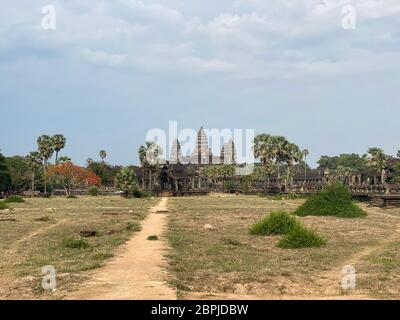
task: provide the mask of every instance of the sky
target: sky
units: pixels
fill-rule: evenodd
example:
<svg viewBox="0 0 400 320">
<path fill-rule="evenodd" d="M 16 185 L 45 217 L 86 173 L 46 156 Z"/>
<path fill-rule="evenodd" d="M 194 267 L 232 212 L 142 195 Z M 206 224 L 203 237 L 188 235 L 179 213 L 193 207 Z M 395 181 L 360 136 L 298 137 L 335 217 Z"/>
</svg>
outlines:
<svg viewBox="0 0 400 320">
<path fill-rule="evenodd" d="M 138 164 L 137 149 L 145 140 L 147 132 L 154 128 L 168 129 L 168 121 L 178 121 L 178 128 L 252 129 L 257 133 L 281 135 L 310 151 L 309 162 L 313 166 L 321 155 L 334 155 L 342 153 L 365 153 L 369 146 L 380 146 L 389 154 L 395 155 L 400 146 L 398 131 L 400 115 L 400 2 L 396 0 L 272 0 L 197 1 L 193 0 L 67 0 L 3 0 L 0 11 L 0 149 L 5 156 L 24 155 L 36 149 L 36 138 L 42 134 L 65 134 L 68 146 L 60 153 L 72 158 L 75 163 L 84 164 L 87 158 L 99 159 L 98 151 L 105 148 L 110 164 Z M 56 29 L 43 28 L 43 19 L 49 16 L 41 9 L 48 4 L 55 8 Z M 348 13 L 341 10 L 348 4 L 352 5 L 356 14 L 355 29 L 342 28 Z"/>
</svg>

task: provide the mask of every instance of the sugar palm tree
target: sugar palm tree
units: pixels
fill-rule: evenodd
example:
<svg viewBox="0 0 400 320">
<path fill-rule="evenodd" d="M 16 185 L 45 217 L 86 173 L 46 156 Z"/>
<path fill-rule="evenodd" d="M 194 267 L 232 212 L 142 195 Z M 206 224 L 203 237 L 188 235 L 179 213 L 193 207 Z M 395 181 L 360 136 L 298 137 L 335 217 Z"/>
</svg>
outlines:
<svg viewBox="0 0 400 320">
<path fill-rule="evenodd" d="M 300 149 L 296 144 L 292 143 L 288 143 L 282 151 L 282 160 L 283 158 L 287 165 L 287 172 L 286 185 L 292 186 L 292 169 L 293 163 L 298 162 L 300 162 L 303 157 Z"/>
<path fill-rule="evenodd" d="M 138 152 L 139 158 L 141 165 L 143 168 L 148 170 L 149 174 L 149 189 L 150 195 L 152 192 L 152 173 L 157 167 L 159 163 L 159 156 L 162 155 L 162 150 L 160 146 L 159 146 L 154 142 L 147 141 L 147 142 L 139 147 Z"/>
<path fill-rule="evenodd" d="M 309 154 L 309 150 L 307 149 L 305 149 L 302 151 L 304 159 L 305 175 L 305 182 L 307 179 L 307 157 Z"/>
<path fill-rule="evenodd" d="M 275 163 L 277 168 L 277 172 L 278 182 L 280 179 L 280 164 L 285 161 L 285 149 L 289 142 L 288 141 L 284 136 L 273 136 L 272 139 L 272 153 L 275 160 Z"/>
<path fill-rule="evenodd" d="M 384 169 L 385 169 L 387 165 L 387 161 L 389 157 L 385 154 L 383 149 L 375 147 L 372 147 L 368 149 L 366 157 L 367 157 L 367 166 L 369 167 L 376 172 L 380 171 L 381 177 L 381 183 L 384 183 L 384 176 L 385 174 Z M 376 176 L 375 175 L 374 180 L 376 180 Z"/>
<path fill-rule="evenodd" d="M 53 148 L 56 154 L 56 158 L 55 161 L 57 164 L 58 160 L 58 155 L 61 150 L 65 147 L 66 143 L 66 138 L 61 134 L 57 134 L 52 137 L 53 144 Z"/>
<path fill-rule="evenodd" d="M 103 163 L 104 161 L 104 160 L 107 156 L 107 152 L 104 150 L 100 150 L 99 155 L 102 161 Z"/>
<path fill-rule="evenodd" d="M 43 169 L 44 173 L 44 193 L 47 194 L 47 180 L 46 176 L 48 163 L 54 152 L 53 140 L 51 136 L 45 135 L 41 135 L 43 136 L 38 137 L 37 141 L 38 147 L 38 151 L 42 160 Z"/>
<path fill-rule="evenodd" d="M 37 170 L 38 169 L 39 169 L 42 164 L 40 153 L 36 151 L 32 152 L 30 152 L 25 158 L 25 162 L 32 172 L 32 196 L 35 189 L 35 174 Z"/>
</svg>

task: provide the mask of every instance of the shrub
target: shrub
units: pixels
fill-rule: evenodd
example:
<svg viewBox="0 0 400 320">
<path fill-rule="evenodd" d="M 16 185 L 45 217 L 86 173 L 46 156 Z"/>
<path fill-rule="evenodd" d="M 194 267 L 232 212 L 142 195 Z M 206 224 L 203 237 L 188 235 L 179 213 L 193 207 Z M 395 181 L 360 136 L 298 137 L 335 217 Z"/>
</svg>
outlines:
<svg viewBox="0 0 400 320">
<path fill-rule="evenodd" d="M 352 202 L 352 198 L 350 190 L 347 187 L 340 183 L 334 183 L 326 188 L 324 191 L 307 199 L 305 203 L 296 210 L 294 214 L 301 216 L 326 216 L 349 217 L 362 217 L 366 216 L 366 212 L 365 212 L 355 204 Z"/>
<path fill-rule="evenodd" d="M 74 195 L 69 195 L 65 198 L 70 199 L 77 199 L 78 197 Z"/>
<path fill-rule="evenodd" d="M 308 248 L 315 247 L 319 247 L 326 244 L 326 240 L 315 232 L 316 231 L 309 230 L 300 225 L 299 225 L 294 228 L 285 236 L 278 242 L 277 247 L 288 249 Z"/>
<path fill-rule="evenodd" d="M 126 230 L 133 231 L 140 231 L 141 229 L 140 224 L 136 222 L 128 222 L 126 228 Z"/>
<path fill-rule="evenodd" d="M 272 212 L 269 216 L 265 218 L 253 225 L 250 229 L 250 234 L 257 235 L 277 235 L 286 234 L 290 232 L 293 228 L 299 225 L 298 221 L 288 213 L 284 211 L 275 211 L 277 212 Z"/>
<path fill-rule="evenodd" d="M 138 185 L 136 175 L 134 168 L 130 167 L 125 167 L 117 174 L 115 180 L 115 184 L 116 188 L 123 192 L 124 197 L 128 197 L 128 195 L 133 194 L 138 189 Z"/>
<path fill-rule="evenodd" d="M 8 205 L 3 201 L 0 201 L 0 210 L 4 210 L 9 209 Z"/>
<path fill-rule="evenodd" d="M 98 196 L 99 194 L 99 189 L 98 187 L 93 185 L 93 186 L 90 187 L 88 193 L 89 191 L 89 195 L 94 196 Z"/>
<path fill-rule="evenodd" d="M 151 235 L 149 236 L 148 236 L 147 240 L 153 241 L 158 240 L 158 236 L 156 235 Z"/>
<path fill-rule="evenodd" d="M 25 202 L 23 198 L 19 196 L 13 195 L 8 197 L 3 201 L 6 203 L 23 203 Z"/>
<path fill-rule="evenodd" d="M 136 189 L 133 193 L 133 197 L 136 198 L 146 198 L 150 197 L 150 194 L 148 192 L 144 192 L 137 190 Z"/>
<path fill-rule="evenodd" d="M 81 237 L 78 239 L 72 238 L 71 237 L 64 239 L 63 242 L 64 247 L 72 249 L 85 249 L 89 247 L 89 242 L 85 239 Z"/>
</svg>

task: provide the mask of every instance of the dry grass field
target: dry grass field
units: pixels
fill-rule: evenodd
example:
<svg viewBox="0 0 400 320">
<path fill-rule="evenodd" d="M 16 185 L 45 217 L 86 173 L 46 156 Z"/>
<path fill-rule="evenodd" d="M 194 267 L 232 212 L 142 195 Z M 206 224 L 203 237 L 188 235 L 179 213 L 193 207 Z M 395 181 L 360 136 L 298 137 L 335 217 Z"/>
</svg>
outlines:
<svg viewBox="0 0 400 320">
<path fill-rule="evenodd" d="M 134 199 L 126 199 L 116 196 L 114 197 L 82 197 L 71 199 L 59 197 L 46 199 L 42 198 L 25 199 L 25 203 L 10 205 L 11 211 L 0 211 L 0 299 L 61 299 L 86 279 L 88 271 L 102 265 L 104 261 L 113 256 L 116 248 L 129 239 L 133 232 L 140 230 L 140 221 L 147 215 L 149 208 L 155 204 L 158 200 Z M 51 265 L 55 267 L 57 274 L 57 291 L 50 293 L 44 291 L 41 285 L 42 273 L 42 266 Z M 98 236 L 87 238 L 82 241 L 77 241 L 81 230 L 96 230 Z"/>
<path fill-rule="evenodd" d="M 279 200 L 266 197 L 213 195 L 198 197 L 170 198 L 168 202 L 169 212 L 169 226 L 166 234 L 170 248 L 166 253 L 169 285 L 178 288 L 178 299 L 346 299 L 400 298 L 400 209 L 382 209 L 369 207 L 362 203 L 358 204 L 369 213 L 366 218 L 309 217 L 297 218 L 307 227 L 315 230 L 329 242 L 320 248 L 297 249 L 280 249 L 275 245 L 281 236 L 258 236 L 249 234 L 250 226 L 274 210 L 294 211 L 305 200 Z M 91 270 L 98 268 L 114 255 L 117 248 L 132 236 L 133 232 L 140 230 L 141 221 L 159 199 L 126 199 L 119 197 L 80 197 L 76 199 L 58 197 L 46 199 L 25 199 L 25 203 L 10 205 L 12 211 L 0 211 L 0 299 L 66 299 L 89 280 Z M 41 286 L 41 268 L 47 265 L 53 265 L 57 272 L 57 289 L 53 292 L 44 291 Z M 341 289 L 342 267 L 349 264 L 356 268 L 356 290 L 345 290 Z M 97 236 L 78 241 L 81 230 L 97 230 Z"/>
<path fill-rule="evenodd" d="M 170 199 L 170 221 L 168 234 L 173 250 L 169 253 L 170 265 L 170 273 L 175 274 L 176 279 L 172 283 L 177 286 L 179 298 L 189 299 L 196 298 L 219 299 L 319 299 L 330 298 L 335 299 L 400 298 L 400 209 L 388 209 L 370 208 L 365 204 L 359 203 L 368 213 L 367 218 L 306 217 L 298 219 L 308 227 L 314 229 L 328 240 L 327 245 L 320 248 L 304 249 L 282 249 L 275 247 L 280 236 L 255 236 L 249 234 L 249 227 L 261 218 L 275 209 L 293 211 L 305 200 L 273 200 L 267 197 L 249 196 L 216 196 Z M 342 267 L 349 264 L 356 268 L 356 290 L 343 290 L 341 286 Z M 211 225 L 213 229 L 203 228 L 207 224 Z"/>
</svg>

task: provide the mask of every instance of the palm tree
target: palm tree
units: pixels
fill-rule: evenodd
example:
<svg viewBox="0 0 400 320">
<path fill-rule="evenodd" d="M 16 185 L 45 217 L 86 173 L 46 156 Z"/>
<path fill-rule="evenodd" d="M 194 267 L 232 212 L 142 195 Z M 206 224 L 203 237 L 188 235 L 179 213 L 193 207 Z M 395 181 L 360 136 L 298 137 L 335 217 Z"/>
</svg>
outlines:
<svg viewBox="0 0 400 320">
<path fill-rule="evenodd" d="M 88 158 L 86 161 L 86 166 L 88 167 L 94 162 L 92 158 Z"/>
<path fill-rule="evenodd" d="M 397 153 L 397 158 L 400 158 L 400 150 L 398 150 Z"/>
<path fill-rule="evenodd" d="M 162 151 L 161 147 L 156 144 L 155 142 L 151 142 L 147 141 L 144 145 L 141 145 L 138 150 L 139 159 L 142 167 L 143 169 L 147 169 L 149 172 L 149 189 L 150 195 L 152 192 L 152 171 L 157 168 L 157 167 L 159 163 L 159 157 L 162 153 Z"/>
<path fill-rule="evenodd" d="M 266 192 L 267 182 L 268 177 L 273 173 L 272 165 L 274 160 L 277 164 L 279 160 L 278 158 L 279 156 L 278 147 L 279 137 L 272 136 L 268 134 L 260 134 L 255 137 L 253 151 L 254 149 L 254 157 L 259 158 L 262 163 L 264 176 L 263 180 L 264 184 L 264 192 Z M 279 166 L 278 171 L 279 173 Z"/>
<path fill-rule="evenodd" d="M 73 160 L 69 157 L 67 156 L 63 156 L 59 158 L 57 163 L 63 164 L 64 163 L 69 163 Z"/>
<path fill-rule="evenodd" d="M 303 157 L 300 149 L 296 144 L 292 143 L 288 143 L 282 151 L 282 160 L 283 158 L 287 165 L 287 172 L 286 185 L 292 186 L 292 166 L 294 162 L 300 162 Z"/>
<path fill-rule="evenodd" d="M 307 179 L 307 157 L 309 154 L 309 150 L 307 149 L 305 149 L 302 151 L 304 159 L 305 173 L 305 182 Z"/>
<path fill-rule="evenodd" d="M 285 161 L 285 155 L 284 151 L 288 143 L 289 143 L 287 139 L 283 136 L 273 136 L 272 139 L 272 153 L 275 160 L 275 162 L 277 169 L 277 174 L 278 182 L 280 179 L 280 163 Z"/>
<path fill-rule="evenodd" d="M 52 137 L 53 143 L 53 148 L 56 154 L 56 158 L 55 161 L 57 164 L 58 160 L 58 153 L 65 147 L 66 143 L 66 138 L 61 134 L 57 134 Z"/>
<path fill-rule="evenodd" d="M 104 161 L 104 160 L 107 156 L 107 152 L 104 150 L 100 150 L 99 155 L 102 160 L 103 163 Z"/>
<path fill-rule="evenodd" d="M 383 149 L 375 147 L 372 147 L 368 149 L 366 157 L 367 157 L 367 166 L 374 170 L 375 172 L 380 171 L 381 177 L 381 183 L 384 184 L 384 179 L 385 171 L 384 171 L 387 165 L 387 161 L 389 157 L 385 154 Z M 376 183 L 376 176 L 374 176 L 374 180 Z"/>
<path fill-rule="evenodd" d="M 52 156 L 54 152 L 53 141 L 52 137 L 51 137 L 47 135 L 43 135 L 39 137 L 38 137 L 37 141 L 38 147 L 38 151 L 42 160 L 44 175 L 45 175 L 44 180 L 44 193 L 47 194 L 47 186 L 46 175 L 48 162 L 49 160 Z"/>
<path fill-rule="evenodd" d="M 38 168 L 40 168 L 41 164 L 42 164 L 41 159 L 40 153 L 36 151 L 32 152 L 31 152 L 25 157 L 25 161 L 28 167 L 31 169 L 32 173 L 32 196 L 35 189 L 35 173 Z"/>
</svg>

